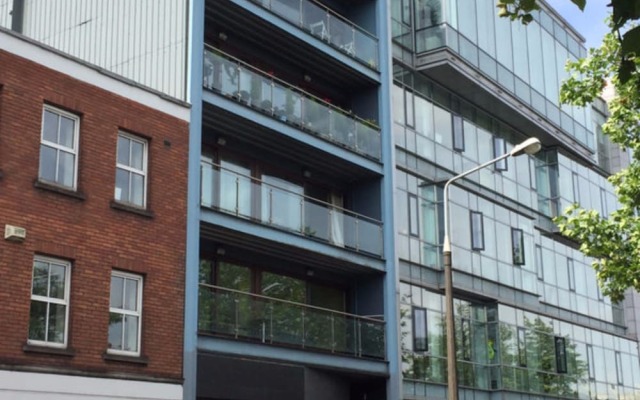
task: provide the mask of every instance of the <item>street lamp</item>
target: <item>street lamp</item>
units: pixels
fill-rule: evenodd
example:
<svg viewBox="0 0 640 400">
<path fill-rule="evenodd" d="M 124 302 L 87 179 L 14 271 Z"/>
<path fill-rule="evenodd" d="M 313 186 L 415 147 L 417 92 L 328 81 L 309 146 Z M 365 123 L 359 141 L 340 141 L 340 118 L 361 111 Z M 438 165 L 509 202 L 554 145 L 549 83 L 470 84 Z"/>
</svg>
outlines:
<svg viewBox="0 0 640 400">
<path fill-rule="evenodd" d="M 453 177 L 447 181 L 444 187 L 444 229 L 443 260 L 445 277 L 446 325 L 447 362 L 448 380 L 447 384 L 448 392 L 448 400 L 458 400 L 457 383 L 457 376 L 455 346 L 453 299 L 451 248 L 451 244 L 449 236 L 449 186 L 454 182 L 468 175 L 509 157 L 515 157 L 524 154 L 536 154 L 541 148 L 541 142 L 536 138 L 530 138 L 515 146 L 511 151 Z"/>
</svg>

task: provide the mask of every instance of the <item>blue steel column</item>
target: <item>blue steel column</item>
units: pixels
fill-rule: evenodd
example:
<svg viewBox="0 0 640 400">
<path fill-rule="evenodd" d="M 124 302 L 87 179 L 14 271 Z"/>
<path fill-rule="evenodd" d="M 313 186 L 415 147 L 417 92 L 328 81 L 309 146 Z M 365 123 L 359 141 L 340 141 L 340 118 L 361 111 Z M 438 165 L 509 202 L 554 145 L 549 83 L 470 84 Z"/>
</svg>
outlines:
<svg viewBox="0 0 640 400">
<path fill-rule="evenodd" d="M 197 370 L 198 276 L 199 261 L 200 207 L 200 167 L 202 123 L 203 62 L 204 42 L 204 20 L 205 0 L 190 0 L 189 28 L 189 43 L 188 64 L 189 76 L 188 84 L 191 107 L 189 139 L 188 182 L 185 284 L 184 336 L 183 369 L 183 399 L 188 400 L 196 400 Z"/>
<path fill-rule="evenodd" d="M 387 354 L 390 376 L 387 385 L 387 400 L 398 400 L 402 398 L 401 388 L 402 384 L 399 333 L 399 281 L 396 267 L 394 203 L 394 187 L 395 155 L 392 131 L 392 116 L 391 91 L 393 75 L 390 20 L 391 10 L 389 0 L 378 0 L 376 9 L 379 43 L 381 83 L 379 93 L 380 126 L 382 133 L 382 158 L 384 175 L 382 185 L 382 196 L 384 231 L 384 252 L 386 260 L 386 271 L 384 285 L 384 303 L 386 322 Z"/>
</svg>

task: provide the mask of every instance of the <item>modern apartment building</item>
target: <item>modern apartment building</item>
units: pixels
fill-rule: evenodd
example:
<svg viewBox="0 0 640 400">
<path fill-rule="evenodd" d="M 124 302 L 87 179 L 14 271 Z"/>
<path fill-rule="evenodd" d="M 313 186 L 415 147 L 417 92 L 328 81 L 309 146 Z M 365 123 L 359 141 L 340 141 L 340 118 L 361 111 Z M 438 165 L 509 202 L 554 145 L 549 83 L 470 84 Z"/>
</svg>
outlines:
<svg viewBox="0 0 640 400">
<path fill-rule="evenodd" d="M 450 197 L 459 395 L 464 399 L 640 398 L 640 376 L 634 296 L 624 305 L 613 304 L 600 293 L 589 259 L 558 234 L 551 219 L 574 201 L 606 214 L 617 206 L 606 176 L 628 163 L 627 155 L 610 144 L 598 129 L 607 115 L 604 102 L 583 109 L 558 104 L 564 61 L 586 55 L 581 36 L 545 3 L 527 27 L 497 17 L 494 0 L 210 0 L 176 1 L 23 0 L 0 3 L 0 222 L 12 231 L 0 245 L 0 271 L 11 278 L 0 283 L 5 295 L 0 346 L 0 391 L 18 399 L 86 397 L 220 399 L 440 399 L 447 395 L 442 258 L 444 182 L 457 174 L 506 152 L 528 137 L 538 137 L 544 146 L 540 154 L 511 158 L 457 182 Z M 127 292 L 120 298 L 119 286 L 136 289 L 134 306 Z M 130 157 L 119 157 L 126 146 Z"/>
<path fill-rule="evenodd" d="M 116 16 L 125 9 L 105 11 L 97 8 L 100 2 L 59 2 L 16 1 L 0 3 L 0 221 L 4 235 L 0 243 L 0 399 L 182 399 L 183 314 L 188 140 L 190 111 L 187 104 L 178 97 L 146 86 L 144 80 L 105 71 L 114 59 L 95 61 L 86 54 L 73 54 L 64 44 L 114 58 L 129 51 L 123 47 L 119 53 L 115 31 L 100 22 Z M 139 72 L 145 60 L 127 52 L 129 67 Z M 141 50 L 145 40 L 127 39 Z M 143 51 L 149 58 L 156 52 L 149 48 Z"/>
<path fill-rule="evenodd" d="M 403 396 L 410 399 L 444 398 L 446 377 L 441 261 L 443 181 L 482 162 L 500 155 L 530 136 L 540 138 L 544 150 L 534 156 L 514 157 L 468 177 L 452 190 L 451 201 L 456 337 L 459 392 L 461 398 L 636 398 L 640 393 L 637 343 L 627 335 L 622 305 L 611 304 L 599 291 L 590 260 L 579 252 L 576 245 L 560 237 L 550 219 L 572 202 L 605 214 L 615 208 L 615 198 L 605 177 L 625 162 L 598 131 L 607 109 L 602 102 L 586 109 L 558 104 L 558 85 L 567 75 L 563 68 L 565 60 L 584 56 L 581 37 L 546 4 L 527 27 L 496 17 L 494 1 L 393 1 L 394 104 L 396 248 L 399 259 Z"/>
</svg>

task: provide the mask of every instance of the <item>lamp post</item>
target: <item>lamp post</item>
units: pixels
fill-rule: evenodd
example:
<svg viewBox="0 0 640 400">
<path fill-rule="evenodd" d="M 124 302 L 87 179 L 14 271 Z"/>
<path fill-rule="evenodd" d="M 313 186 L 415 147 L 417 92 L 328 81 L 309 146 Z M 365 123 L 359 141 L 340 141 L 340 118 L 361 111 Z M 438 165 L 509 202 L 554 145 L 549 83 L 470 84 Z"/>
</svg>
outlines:
<svg viewBox="0 0 640 400">
<path fill-rule="evenodd" d="M 541 142 L 536 138 L 530 138 L 515 146 L 511 151 L 453 177 L 447 181 L 444 187 L 444 229 L 443 260 L 445 277 L 446 327 L 447 361 L 448 380 L 447 385 L 448 392 L 447 396 L 448 400 L 458 400 L 457 381 L 457 372 L 455 348 L 454 314 L 453 305 L 452 263 L 451 252 L 451 244 L 449 236 L 449 186 L 454 182 L 468 175 L 509 157 L 515 157 L 524 154 L 536 154 L 541 148 Z"/>
</svg>

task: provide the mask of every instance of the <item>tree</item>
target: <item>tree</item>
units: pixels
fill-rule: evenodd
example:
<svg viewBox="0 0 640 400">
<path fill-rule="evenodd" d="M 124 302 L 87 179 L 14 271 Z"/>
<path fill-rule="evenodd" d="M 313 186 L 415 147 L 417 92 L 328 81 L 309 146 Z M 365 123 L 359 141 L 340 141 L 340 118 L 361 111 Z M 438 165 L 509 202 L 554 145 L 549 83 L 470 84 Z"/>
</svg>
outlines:
<svg viewBox="0 0 640 400">
<path fill-rule="evenodd" d="M 612 13 L 611 24 L 611 31 L 622 46 L 616 55 L 615 63 L 618 68 L 618 75 L 621 82 L 626 83 L 633 75 L 638 73 L 637 55 L 640 54 L 640 26 L 628 27 L 630 22 L 640 19 L 640 0 L 611 0 Z M 540 8 L 536 0 L 498 0 L 497 5 L 500 17 L 508 17 L 513 20 L 518 19 L 526 24 L 533 20 L 531 12 Z M 586 5 L 586 0 L 569 0 L 573 3 L 582 11 Z"/>
<path fill-rule="evenodd" d="M 602 128 L 605 135 L 624 149 L 628 149 L 634 154 L 640 154 L 640 56 L 640 26 L 630 26 L 631 22 L 640 19 L 640 0 L 612 0 L 612 15 L 609 21 L 611 32 L 606 35 L 600 48 L 590 49 L 587 57 L 567 64 L 571 77 L 561 85 L 560 102 L 586 107 L 599 96 L 608 82 L 614 87 L 616 95 L 609 103 L 609 118 Z M 576 205 L 569 207 L 564 214 L 555 219 L 561 234 L 578 243 L 582 252 L 595 259 L 593 263 L 603 293 L 616 302 L 621 301 L 627 288 L 631 287 L 640 291 L 640 167 L 640 161 L 634 157 L 629 167 L 610 177 L 620 205 L 619 209 L 605 218 L 596 211 L 583 209 Z M 530 12 L 538 8 L 536 0 L 499 0 L 498 5 L 501 15 L 527 23 L 532 20 Z M 583 10 L 586 0 L 570 0 Z"/>
</svg>

